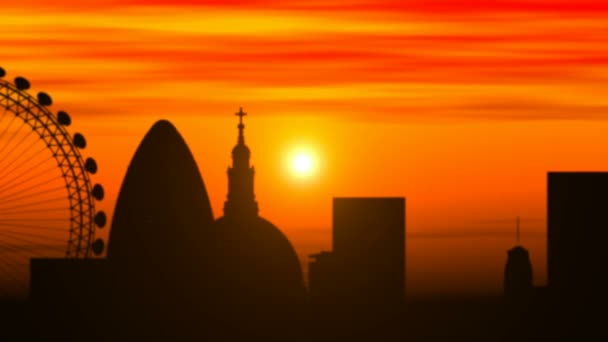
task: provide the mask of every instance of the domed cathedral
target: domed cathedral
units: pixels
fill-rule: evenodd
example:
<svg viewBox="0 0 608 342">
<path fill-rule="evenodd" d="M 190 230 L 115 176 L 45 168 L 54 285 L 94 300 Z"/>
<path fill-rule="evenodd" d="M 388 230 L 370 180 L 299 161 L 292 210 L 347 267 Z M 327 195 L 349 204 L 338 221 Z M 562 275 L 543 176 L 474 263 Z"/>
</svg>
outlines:
<svg viewBox="0 0 608 342">
<path fill-rule="evenodd" d="M 206 280 L 204 269 L 207 257 L 203 247 L 205 238 L 213 223 L 212 211 L 204 183 L 191 153 L 182 137 L 171 123 L 165 120 L 156 122 L 143 139 L 129 165 L 116 203 L 109 240 L 107 257 L 110 268 L 109 280 L 113 290 L 111 315 L 116 316 L 115 323 L 125 325 L 115 328 L 120 330 L 117 334 L 133 333 L 142 336 L 147 330 L 154 329 L 151 335 L 156 335 L 158 331 L 176 331 L 172 324 L 194 316 L 193 312 L 187 312 L 197 306 L 203 298 L 200 289 Z"/>
<path fill-rule="evenodd" d="M 211 278 L 215 280 L 213 293 L 214 312 L 223 317 L 231 317 L 239 322 L 235 325 L 252 332 L 265 333 L 283 331 L 282 339 L 290 339 L 283 333 L 294 334 L 302 333 L 299 329 L 288 328 L 302 312 L 306 299 L 306 293 L 303 281 L 301 267 L 294 249 L 288 240 L 276 226 L 258 215 L 258 205 L 255 199 L 254 188 L 254 169 L 250 164 L 250 149 L 245 145 L 243 116 L 247 115 L 241 110 L 236 113 L 239 117 L 237 145 L 232 149 L 232 166 L 228 168 L 228 193 L 224 208 L 224 216 L 215 221 L 210 247 L 213 252 L 213 274 Z"/>
</svg>

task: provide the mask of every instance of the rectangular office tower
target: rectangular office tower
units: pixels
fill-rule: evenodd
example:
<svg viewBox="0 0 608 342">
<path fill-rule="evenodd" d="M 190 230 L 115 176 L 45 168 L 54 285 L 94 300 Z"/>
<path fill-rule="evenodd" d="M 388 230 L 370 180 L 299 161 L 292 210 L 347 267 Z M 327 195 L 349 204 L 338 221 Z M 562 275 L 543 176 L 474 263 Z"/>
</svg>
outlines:
<svg viewBox="0 0 608 342">
<path fill-rule="evenodd" d="M 606 276 L 608 261 L 608 173 L 590 172 L 550 172 L 548 176 L 548 281 L 550 290 L 558 301 L 571 303 L 596 302 L 601 299 L 605 300 L 608 289 L 608 280 Z"/>
<path fill-rule="evenodd" d="M 360 304 L 372 305 L 377 304 L 384 306 L 391 305 L 398 306 L 404 304 L 405 294 L 405 198 L 333 198 L 333 254 L 338 276 L 341 280 L 341 294 L 354 301 L 365 302 Z"/>
</svg>

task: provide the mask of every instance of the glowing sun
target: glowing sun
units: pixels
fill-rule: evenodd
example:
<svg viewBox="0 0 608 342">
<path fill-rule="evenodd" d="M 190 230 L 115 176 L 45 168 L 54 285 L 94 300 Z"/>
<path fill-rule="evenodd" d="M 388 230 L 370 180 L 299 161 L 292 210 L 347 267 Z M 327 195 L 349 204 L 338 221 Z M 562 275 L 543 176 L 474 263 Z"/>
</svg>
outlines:
<svg viewBox="0 0 608 342">
<path fill-rule="evenodd" d="M 317 160 L 316 156 L 314 152 L 309 150 L 298 150 L 292 152 L 290 157 L 289 164 L 289 168 L 292 174 L 293 175 L 299 178 L 308 178 L 312 176 L 316 173 L 317 169 Z"/>
</svg>

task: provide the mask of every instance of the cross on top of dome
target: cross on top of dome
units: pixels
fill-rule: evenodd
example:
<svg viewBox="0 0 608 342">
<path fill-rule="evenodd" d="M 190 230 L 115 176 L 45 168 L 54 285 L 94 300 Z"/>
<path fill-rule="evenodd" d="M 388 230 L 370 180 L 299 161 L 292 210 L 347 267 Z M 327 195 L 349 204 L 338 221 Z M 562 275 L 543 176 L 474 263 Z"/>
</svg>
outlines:
<svg viewBox="0 0 608 342">
<path fill-rule="evenodd" d="M 243 132 L 245 125 L 244 127 L 243 120 L 243 116 L 246 116 L 247 114 L 245 111 L 244 113 L 242 107 L 240 107 L 239 112 L 235 113 L 235 115 L 239 116 L 239 121 L 238 130 L 239 128 L 238 144 L 243 145 L 244 143 L 244 136 Z"/>
</svg>

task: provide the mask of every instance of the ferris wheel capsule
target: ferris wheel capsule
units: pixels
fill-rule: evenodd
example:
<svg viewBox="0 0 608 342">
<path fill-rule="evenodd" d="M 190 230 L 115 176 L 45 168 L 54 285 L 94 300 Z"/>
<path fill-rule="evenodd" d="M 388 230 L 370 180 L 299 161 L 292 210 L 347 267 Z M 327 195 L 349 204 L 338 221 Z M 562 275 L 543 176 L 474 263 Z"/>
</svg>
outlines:
<svg viewBox="0 0 608 342">
<path fill-rule="evenodd" d="M 0 78 L 4 77 L 6 75 L 6 71 L 1 67 L 0 68 Z"/>
<path fill-rule="evenodd" d="M 30 84 L 28 80 L 23 77 L 16 77 L 14 80 L 15 85 L 17 89 L 22 91 L 30 88 Z"/>
<path fill-rule="evenodd" d="M 81 149 L 84 149 L 86 146 L 86 140 L 83 135 L 79 133 L 75 133 L 73 137 L 73 144 L 77 147 Z"/>
<path fill-rule="evenodd" d="M 94 218 L 94 222 L 99 229 L 104 228 L 107 222 L 107 217 L 104 211 L 98 211 Z"/>
<path fill-rule="evenodd" d="M 97 165 L 96 161 L 92 158 L 91 159 L 90 157 L 86 159 L 85 164 L 85 170 L 90 173 L 94 175 L 97 171 Z"/>
<path fill-rule="evenodd" d="M 103 200 L 104 196 L 104 188 L 99 184 L 95 184 L 91 192 L 91 193 L 95 199 L 99 201 Z"/>
<path fill-rule="evenodd" d="M 97 239 L 92 243 L 91 247 L 94 253 L 99 256 L 101 254 L 102 254 L 105 248 L 105 244 L 103 240 L 101 239 Z"/>
<path fill-rule="evenodd" d="M 39 104 L 45 106 L 49 106 L 53 103 L 52 102 L 51 96 L 44 92 L 39 92 L 37 95 L 38 100 Z"/>
<path fill-rule="evenodd" d="M 64 111 L 59 111 L 57 114 L 57 120 L 60 125 L 65 126 L 69 126 L 71 123 L 71 119 L 69 115 L 69 114 Z"/>
</svg>

